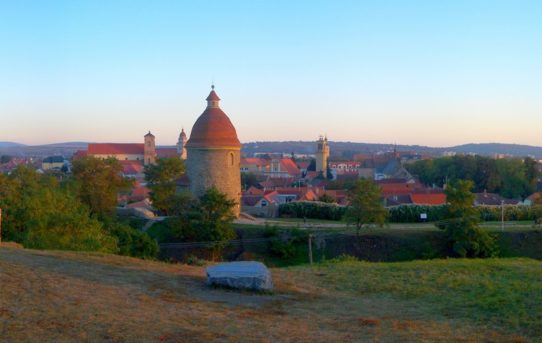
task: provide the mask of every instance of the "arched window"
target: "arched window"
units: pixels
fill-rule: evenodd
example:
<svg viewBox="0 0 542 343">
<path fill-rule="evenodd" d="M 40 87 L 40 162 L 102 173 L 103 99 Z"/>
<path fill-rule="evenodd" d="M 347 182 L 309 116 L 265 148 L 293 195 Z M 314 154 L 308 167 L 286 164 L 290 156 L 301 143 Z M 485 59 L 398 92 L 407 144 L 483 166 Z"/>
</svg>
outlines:
<svg viewBox="0 0 542 343">
<path fill-rule="evenodd" d="M 229 156 L 230 160 L 230 165 L 233 166 L 234 166 L 234 154 L 230 152 Z"/>
</svg>

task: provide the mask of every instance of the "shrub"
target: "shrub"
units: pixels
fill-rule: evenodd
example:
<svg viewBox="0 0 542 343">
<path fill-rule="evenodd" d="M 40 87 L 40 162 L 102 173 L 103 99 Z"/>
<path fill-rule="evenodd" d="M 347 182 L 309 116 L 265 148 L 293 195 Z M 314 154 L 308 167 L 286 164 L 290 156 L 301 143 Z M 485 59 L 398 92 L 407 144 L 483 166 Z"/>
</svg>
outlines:
<svg viewBox="0 0 542 343">
<path fill-rule="evenodd" d="M 330 220 L 341 220 L 346 210 L 345 206 L 334 204 L 315 201 L 301 201 L 297 202 L 292 202 L 279 205 L 279 216 L 301 218 L 308 218 Z"/>
</svg>

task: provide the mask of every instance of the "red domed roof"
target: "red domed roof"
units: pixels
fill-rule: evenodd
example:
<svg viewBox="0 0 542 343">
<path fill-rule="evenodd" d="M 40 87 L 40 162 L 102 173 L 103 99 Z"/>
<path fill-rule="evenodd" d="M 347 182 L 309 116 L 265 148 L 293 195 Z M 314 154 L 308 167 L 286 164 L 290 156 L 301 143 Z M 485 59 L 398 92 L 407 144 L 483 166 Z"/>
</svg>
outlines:
<svg viewBox="0 0 542 343">
<path fill-rule="evenodd" d="M 238 139 L 235 128 L 226 114 L 219 108 L 218 103 L 220 99 L 213 90 L 212 90 L 207 99 L 208 103 L 207 107 L 197 120 L 191 131 L 190 137 L 186 145 L 187 148 L 196 147 L 240 147 L 241 145 Z"/>
</svg>

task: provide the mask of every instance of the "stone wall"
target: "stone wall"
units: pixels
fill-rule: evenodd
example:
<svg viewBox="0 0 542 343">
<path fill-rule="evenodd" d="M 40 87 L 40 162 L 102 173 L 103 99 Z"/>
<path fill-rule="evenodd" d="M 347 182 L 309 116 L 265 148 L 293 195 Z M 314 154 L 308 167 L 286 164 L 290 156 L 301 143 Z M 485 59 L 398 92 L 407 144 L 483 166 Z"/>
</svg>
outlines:
<svg viewBox="0 0 542 343">
<path fill-rule="evenodd" d="M 214 186 L 221 192 L 226 193 L 230 199 L 233 199 L 237 204 L 233 211 L 238 218 L 240 211 L 241 182 L 240 179 L 240 149 L 230 148 L 189 148 L 187 150 L 186 172 L 190 180 L 190 188 L 191 192 L 195 197 L 199 197 L 204 194 L 206 190 Z"/>
</svg>

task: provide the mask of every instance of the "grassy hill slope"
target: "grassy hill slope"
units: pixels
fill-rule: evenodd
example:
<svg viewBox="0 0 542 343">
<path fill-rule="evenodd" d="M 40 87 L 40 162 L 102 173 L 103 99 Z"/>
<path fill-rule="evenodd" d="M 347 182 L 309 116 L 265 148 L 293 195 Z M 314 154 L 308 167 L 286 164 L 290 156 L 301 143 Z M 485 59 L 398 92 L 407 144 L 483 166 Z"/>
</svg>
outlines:
<svg viewBox="0 0 542 343">
<path fill-rule="evenodd" d="M 110 255 L 16 249 L 3 247 L 0 251 L 0 337 L 7 341 L 51 341 L 60 342 L 83 341 L 128 342 L 289 341 L 303 342 L 400 341 L 462 342 L 493 341 L 533 342 L 542 339 L 542 262 L 528 259 L 476 260 L 442 260 L 393 263 L 373 263 L 349 261 L 272 270 L 276 290 L 273 294 L 254 294 L 207 288 L 204 284 L 204 268 L 169 264 Z"/>
</svg>

